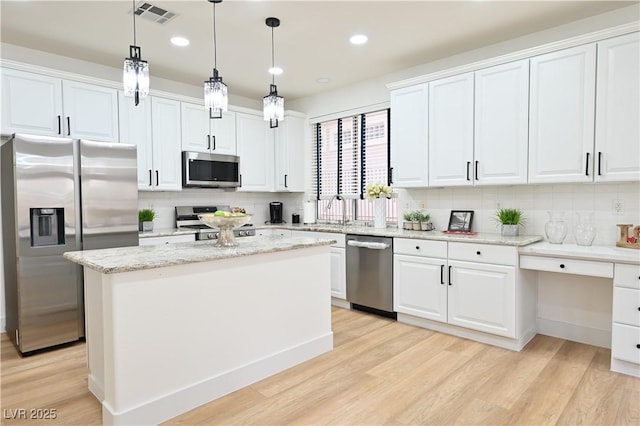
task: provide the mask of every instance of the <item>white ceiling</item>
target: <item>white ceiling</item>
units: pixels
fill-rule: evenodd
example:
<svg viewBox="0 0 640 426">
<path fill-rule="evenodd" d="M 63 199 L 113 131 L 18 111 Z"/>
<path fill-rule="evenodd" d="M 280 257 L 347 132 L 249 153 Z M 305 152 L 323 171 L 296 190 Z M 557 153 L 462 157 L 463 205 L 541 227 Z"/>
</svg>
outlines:
<svg viewBox="0 0 640 426">
<path fill-rule="evenodd" d="M 267 94 L 270 77 L 267 70 L 271 62 L 271 33 L 264 20 L 270 16 L 281 18 L 281 25 L 274 31 L 276 64 L 284 68 L 284 73 L 276 77 L 279 93 L 289 100 L 304 97 L 488 45 L 630 5 L 639 2 L 596 1 L 310 1 L 226 0 L 217 5 L 218 68 L 232 94 L 258 99 Z M 133 42 L 132 1 L 1 1 L 0 6 L 2 42 L 120 68 Z M 212 74 L 213 62 L 212 4 L 205 0 L 162 1 L 152 0 L 153 4 L 179 15 L 164 25 L 137 18 L 137 44 L 142 48 L 142 57 L 149 62 L 152 86 L 154 76 L 200 86 Z M 169 37 L 181 34 L 191 40 L 189 47 L 179 48 L 169 44 Z M 367 34 L 370 42 L 361 46 L 349 45 L 348 38 L 355 33 Z M 327 77 L 331 81 L 322 85 L 316 81 Z"/>
</svg>

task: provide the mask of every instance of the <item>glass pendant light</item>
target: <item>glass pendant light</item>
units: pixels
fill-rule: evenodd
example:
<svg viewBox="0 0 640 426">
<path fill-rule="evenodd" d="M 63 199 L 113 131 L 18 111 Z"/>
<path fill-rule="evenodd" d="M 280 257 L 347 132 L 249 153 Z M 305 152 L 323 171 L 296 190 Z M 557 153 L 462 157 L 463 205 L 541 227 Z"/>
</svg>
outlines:
<svg viewBox="0 0 640 426">
<path fill-rule="evenodd" d="M 263 98 L 263 106 L 264 120 L 270 122 L 270 127 L 273 128 L 278 127 L 278 122 L 284 119 L 284 98 L 278 95 L 277 88 L 275 84 L 275 79 L 274 48 L 274 43 L 273 28 L 280 26 L 280 19 L 273 17 L 266 18 L 266 25 L 271 28 L 272 60 L 272 66 L 270 70 L 272 74 L 272 82 L 270 86 L 269 94 Z"/>
<path fill-rule="evenodd" d="M 133 45 L 130 45 L 130 57 L 125 59 L 123 73 L 123 83 L 125 96 L 134 97 L 136 107 L 139 103 L 139 99 L 147 96 L 149 92 L 149 67 L 147 61 L 141 60 L 141 51 L 140 47 L 136 46 L 136 29 L 135 22 L 136 13 L 135 0 L 132 0 L 133 6 L 133 30 L 134 36 Z"/>
<path fill-rule="evenodd" d="M 204 98 L 205 108 L 209 110 L 209 114 L 210 118 L 222 118 L 222 113 L 228 111 L 228 89 L 217 69 L 217 58 L 215 5 L 222 2 L 222 0 L 207 0 L 213 4 L 213 33 L 214 55 L 214 61 L 213 76 L 204 82 Z"/>
</svg>

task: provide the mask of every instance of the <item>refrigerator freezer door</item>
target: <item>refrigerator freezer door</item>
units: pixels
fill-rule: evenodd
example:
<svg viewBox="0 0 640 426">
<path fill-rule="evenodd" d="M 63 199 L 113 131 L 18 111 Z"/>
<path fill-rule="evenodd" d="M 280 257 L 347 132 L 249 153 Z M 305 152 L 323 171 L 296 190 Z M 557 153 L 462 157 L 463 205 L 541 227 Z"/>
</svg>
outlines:
<svg viewBox="0 0 640 426">
<path fill-rule="evenodd" d="M 82 248 L 85 250 L 138 245 L 138 213 L 137 165 L 136 146 L 131 145 L 80 140 L 80 179 L 82 219 Z"/>
</svg>

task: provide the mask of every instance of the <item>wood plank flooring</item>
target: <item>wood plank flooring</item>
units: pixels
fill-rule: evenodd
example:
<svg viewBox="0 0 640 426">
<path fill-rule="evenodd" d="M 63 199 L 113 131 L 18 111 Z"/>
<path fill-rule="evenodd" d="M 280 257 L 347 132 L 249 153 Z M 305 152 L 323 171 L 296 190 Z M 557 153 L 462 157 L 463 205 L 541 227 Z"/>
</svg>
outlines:
<svg viewBox="0 0 640 426">
<path fill-rule="evenodd" d="M 610 350 L 540 335 L 536 336 L 522 352 L 518 353 L 406 325 L 363 313 L 333 308 L 334 351 L 316 358 L 170 420 L 166 425 L 220 425 L 249 424 L 274 425 L 317 425 L 321 424 L 354 425 L 482 424 L 571 425 L 640 425 L 640 379 L 609 372 Z M 4 333 L 1 342 L 1 401 L 3 425 L 96 425 L 101 423 L 101 406 L 88 390 L 85 345 L 81 343 L 23 358 L 19 356 Z M 56 419 L 44 420 L 11 418 L 16 409 L 40 408 L 56 409 Z"/>
</svg>

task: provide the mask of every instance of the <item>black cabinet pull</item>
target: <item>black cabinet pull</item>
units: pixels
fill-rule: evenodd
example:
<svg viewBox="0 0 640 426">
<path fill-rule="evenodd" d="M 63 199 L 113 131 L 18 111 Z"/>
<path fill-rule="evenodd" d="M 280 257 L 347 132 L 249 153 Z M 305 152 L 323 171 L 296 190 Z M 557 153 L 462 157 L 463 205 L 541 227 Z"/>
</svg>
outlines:
<svg viewBox="0 0 640 426">
<path fill-rule="evenodd" d="M 475 170 L 474 172 L 475 176 L 475 180 L 478 180 L 478 168 L 479 162 L 477 159 L 475 162 Z"/>
<path fill-rule="evenodd" d="M 158 170 L 154 171 L 156 172 L 156 186 L 159 186 L 159 174 Z"/>
<path fill-rule="evenodd" d="M 638 307 L 638 311 L 640 311 L 640 307 Z"/>
<path fill-rule="evenodd" d="M 560 268 L 563 269 L 565 268 L 565 265 L 564 264 L 560 264 Z"/>
<path fill-rule="evenodd" d="M 444 282 L 444 268 L 445 264 L 441 265 L 441 283 L 442 285 L 446 284 Z"/>
<path fill-rule="evenodd" d="M 420 249 L 420 246 L 417 246 L 415 247 L 417 251 L 418 250 Z"/>
<path fill-rule="evenodd" d="M 450 264 L 448 267 L 448 285 L 451 286 L 452 284 L 451 279 L 451 275 L 452 275 L 451 273 L 452 267 Z"/>
<path fill-rule="evenodd" d="M 68 130 L 67 135 L 71 135 L 70 128 L 70 118 L 71 117 L 67 116 L 67 128 Z"/>
<path fill-rule="evenodd" d="M 152 186 L 152 171 L 153 170 L 149 169 L 149 186 Z"/>
<path fill-rule="evenodd" d="M 59 115 L 57 116 L 58 126 L 58 134 L 60 135 L 62 134 L 61 123 L 61 116 Z"/>
<path fill-rule="evenodd" d="M 600 176 L 602 175 L 601 170 L 601 168 L 602 152 L 598 152 L 598 175 Z"/>
<path fill-rule="evenodd" d="M 209 135 L 207 135 L 207 149 L 211 149 L 211 136 Z"/>
<path fill-rule="evenodd" d="M 585 170 L 586 168 L 585 175 L 588 176 L 589 176 L 589 165 L 590 153 L 587 153 L 586 156 L 586 165 Z"/>
<path fill-rule="evenodd" d="M 481 251 L 477 251 L 476 253 L 477 255 L 481 255 Z"/>
<path fill-rule="evenodd" d="M 392 167 L 390 167 L 389 172 L 389 184 L 392 184 L 393 182 L 393 172 L 394 168 Z"/>
<path fill-rule="evenodd" d="M 239 186 L 242 187 L 242 174 L 239 174 Z"/>
<path fill-rule="evenodd" d="M 471 162 L 467 162 L 466 179 L 468 181 L 470 181 L 470 168 Z"/>
<path fill-rule="evenodd" d="M 286 173 L 284 176 L 284 187 L 287 188 L 288 188 L 288 184 L 287 180 L 288 176 Z"/>
<path fill-rule="evenodd" d="M 638 344 L 637 343 L 636 348 L 640 349 L 640 344 Z"/>
<path fill-rule="evenodd" d="M 211 149 L 215 150 L 216 148 L 216 136 L 214 135 L 212 136 L 213 142 L 213 148 Z"/>
</svg>

